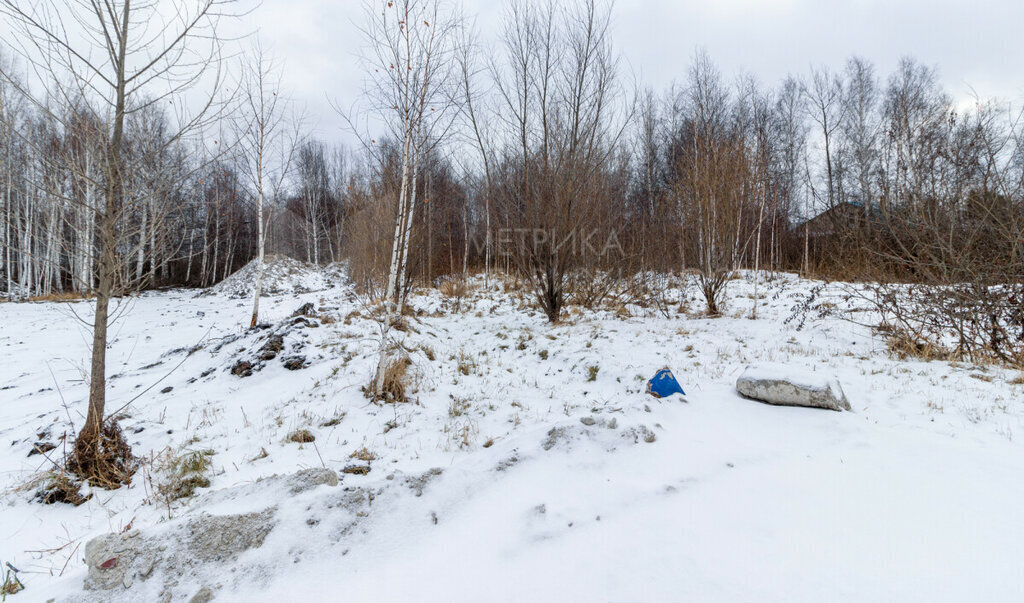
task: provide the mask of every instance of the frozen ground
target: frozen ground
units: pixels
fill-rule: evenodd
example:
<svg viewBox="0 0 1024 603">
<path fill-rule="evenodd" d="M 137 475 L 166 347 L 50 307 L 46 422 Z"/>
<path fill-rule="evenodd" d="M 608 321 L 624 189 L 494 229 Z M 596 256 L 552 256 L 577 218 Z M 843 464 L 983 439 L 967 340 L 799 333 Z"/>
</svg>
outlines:
<svg viewBox="0 0 1024 603">
<path fill-rule="evenodd" d="M 573 311 L 565 324 L 552 327 L 517 294 L 478 286 L 459 304 L 435 291 L 414 293 L 404 344 L 412 353 L 413 403 L 379 406 L 368 404 L 360 390 L 372 373 L 380 328 L 351 289 L 325 278 L 323 291 L 271 297 L 262 303 L 270 329 L 247 333 L 249 305 L 224 289 L 199 297 L 192 291 L 153 292 L 125 302 L 126 311 L 111 330 L 109 409 L 129 404 L 122 422 L 136 453 L 148 459 L 129 488 L 99 492 L 79 507 L 33 503 L 33 480 L 50 465 L 42 455 L 28 456 L 36 442 L 59 440 L 85 413 L 88 332 L 75 317 L 90 318 L 90 304 L 0 304 L 0 559 L 18 567 L 26 589 L 11 600 L 84 599 L 154 600 L 164 593 L 185 601 L 206 585 L 218 600 L 505 601 L 1024 601 L 1024 391 L 1018 373 L 989 367 L 893 360 L 871 331 L 835 317 L 788 318 L 817 285 L 785 274 L 766 285 L 759 320 L 750 320 L 750 280 L 730 283 L 727 317 L 708 319 L 642 309 Z M 108 592 L 83 592 L 85 541 L 130 525 L 156 535 L 198 515 L 258 511 L 273 507 L 275 524 L 263 544 L 228 564 L 197 567 L 166 591 L 168 575 Z M 847 413 L 764 405 L 737 397 L 732 386 L 743 367 L 762 360 L 838 377 L 854 410 Z M 191 450 L 213 450 L 211 488 L 167 506 L 154 493 L 167 470 L 159 459 Z M 257 479 L 323 465 L 336 471 L 351 465 L 370 465 L 368 475 L 341 474 L 341 484 L 292 495 Z M 662 366 L 671 366 L 689 396 L 657 400 L 644 394 L 644 381 Z M 849 306 L 840 285 L 819 292 L 825 308 Z M 289 317 L 305 301 L 316 304 L 315 317 L 295 326 Z M 275 333 L 284 347 L 273 360 L 256 359 Z M 314 443 L 290 443 L 287 435 L 303 427 L 316 436 Z M 242 360 L 255 365 L 248 378 L 229 372 Z"/>
</svg>

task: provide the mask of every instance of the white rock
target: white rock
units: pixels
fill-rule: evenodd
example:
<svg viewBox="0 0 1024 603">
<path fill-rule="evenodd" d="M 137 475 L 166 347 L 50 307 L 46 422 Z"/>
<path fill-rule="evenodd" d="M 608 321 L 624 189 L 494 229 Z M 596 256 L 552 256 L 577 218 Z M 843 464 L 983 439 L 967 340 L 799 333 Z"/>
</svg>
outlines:
<svg viewBox="0 0 1024 603">
<path fill-rule="evenodd" d="M 825 373 L 807 371 L 779 364 L 762 364 L 748 367 L 738 379 L 736 385 L 736 391 L 744 397 L 775 405 L 823 408 L 839 411 L 851 408 L 837 379 Z"/>
</svg>

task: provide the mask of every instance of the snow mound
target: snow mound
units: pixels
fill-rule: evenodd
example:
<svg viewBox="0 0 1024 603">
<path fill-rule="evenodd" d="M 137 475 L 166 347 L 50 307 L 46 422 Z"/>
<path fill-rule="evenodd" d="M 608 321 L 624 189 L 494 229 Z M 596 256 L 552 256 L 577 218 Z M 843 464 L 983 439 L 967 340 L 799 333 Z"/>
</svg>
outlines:
<svg viewBox="0 0 1024 603">
<path fill-rule="evenodd" d="M 281 255 L 269 255 L 265 257 L 262 290 L 262 296 L 287 295 L 324 291 L 345 280 L 343 267 L 336 265 L 325 267 L 310 264 Z M 200 296 L 215 295 L 236 298 L 244 298 L 252 295 L 256 284 L 258 261 L 254 260 L 219 283 L 203 291 Z"/>
</svg>

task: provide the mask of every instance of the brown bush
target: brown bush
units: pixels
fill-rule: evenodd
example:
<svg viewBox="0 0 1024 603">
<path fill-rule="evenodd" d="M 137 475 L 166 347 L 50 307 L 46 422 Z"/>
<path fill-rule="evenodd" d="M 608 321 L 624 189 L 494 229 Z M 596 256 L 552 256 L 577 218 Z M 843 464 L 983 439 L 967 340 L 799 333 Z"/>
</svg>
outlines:
<svg viewBox="0 0 1024 603">
<path fill-rule="evenodd" d="M 131 483 L 131 479 L 138 465 L 116 419 L 108 419 L 95 437 L 81 437 L 76 440 L 72 454 L 68 457 L 66 465 L 69 472 L 87 481 L 94 486 L 107 489 L 115 489 Z"/>
</svg>

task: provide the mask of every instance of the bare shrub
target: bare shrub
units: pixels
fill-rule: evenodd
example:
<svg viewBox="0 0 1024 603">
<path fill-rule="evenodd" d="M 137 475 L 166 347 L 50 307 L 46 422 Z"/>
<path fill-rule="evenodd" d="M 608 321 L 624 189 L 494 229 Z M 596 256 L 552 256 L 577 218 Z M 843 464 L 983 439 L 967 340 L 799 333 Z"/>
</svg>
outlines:
<svg viewBox="0 0 1024 603">
<path fill-rule="evenodd" d="M 992 360 L 1013 366 L 1021 365 L 1024 360 L 1024 308 L 1018 300 L 1024 299 L 1024 286 L 1011 284 L 991 286 L 968 282 L 946 285 L 916 283 L 907 285 L 879 284 L 869 286 L 870 300 L 890 330 L 890 350 L 901 356 L 958 359 L 980 362 Z"/>
</svg>

